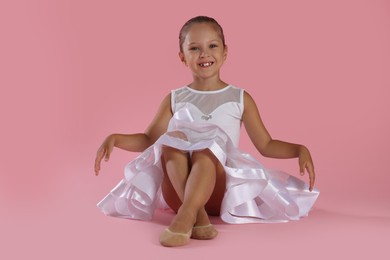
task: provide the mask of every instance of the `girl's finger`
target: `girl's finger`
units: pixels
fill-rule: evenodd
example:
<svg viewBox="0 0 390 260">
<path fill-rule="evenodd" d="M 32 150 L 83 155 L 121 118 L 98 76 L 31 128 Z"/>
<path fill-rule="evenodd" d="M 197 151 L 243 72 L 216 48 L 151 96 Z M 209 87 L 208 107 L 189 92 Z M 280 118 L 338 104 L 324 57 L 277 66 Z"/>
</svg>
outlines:
<svg viewBox="0 0 390 260">
<path fill-rule="evenodd" d="M 305 172 L 305 169 L 306 167 L 304 163 L 300 163 L 300 175 L 303 176 Z"/>
<path fill-rule="evenodd" d="M 309 172 L 309 177 L 310 183 L 309 190 L 312 191 L 314 186 L 315 180 L 315 176 L 314 169 L 311 164 L 310 167 L 308 164 L 307 168 L 308 174 Z"/>
<path fill-rule="evenodd" d="M 100 164 L 102 159 L 104 155 L 104 150 L 100 149 L 99 148 L 95 161 L 95 175 L 98 175 L 98 173 L 100 170 Z"/>
</svg>

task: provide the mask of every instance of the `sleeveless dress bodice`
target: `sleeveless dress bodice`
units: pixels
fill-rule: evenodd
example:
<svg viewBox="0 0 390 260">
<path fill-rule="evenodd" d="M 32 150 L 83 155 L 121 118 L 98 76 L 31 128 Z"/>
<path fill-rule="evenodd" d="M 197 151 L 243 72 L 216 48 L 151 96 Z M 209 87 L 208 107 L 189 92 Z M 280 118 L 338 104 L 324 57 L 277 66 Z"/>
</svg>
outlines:
<svg viewBox="0 0 390 260">
<path fill-rule="evenodd" d="M 239 145 L 241 121 L 244 108 L 243 101 L 243 91 L 245 90 L 229 85 L 222 89 L 213 91 L 200 91 L 192 89 L 186 86 L 178 89 L 171 92 L 171 108 L 173 113 L 175 113 L 179 110 L 185 107 L 189 110 L 193 117 L 194 123 L 202 123 L 206 122 L 212 124 L 214 124 L 225 131 L 236 147 Z"/>
</svg>

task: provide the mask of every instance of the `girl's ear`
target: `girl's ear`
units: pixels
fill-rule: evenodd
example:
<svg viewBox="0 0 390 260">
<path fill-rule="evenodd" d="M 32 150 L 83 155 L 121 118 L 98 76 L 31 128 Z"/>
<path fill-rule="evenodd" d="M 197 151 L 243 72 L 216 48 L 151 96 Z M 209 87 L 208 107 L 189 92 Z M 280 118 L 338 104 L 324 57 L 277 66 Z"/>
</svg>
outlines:
<svg viewBox="0 0 390 260">
<path fill-rule="evenodd" d="M 178 54 L 179 54 L 180 59 L 183 64 L 187 66 L 183 52 L 179 52 Z"/>
<path fill-rule="evenodd" d="M 224 47 L 224 55 L 223 53 L 224 62 L 226 60 L 228 52 L 228 47 L 226 44 Z"/>
</svg>

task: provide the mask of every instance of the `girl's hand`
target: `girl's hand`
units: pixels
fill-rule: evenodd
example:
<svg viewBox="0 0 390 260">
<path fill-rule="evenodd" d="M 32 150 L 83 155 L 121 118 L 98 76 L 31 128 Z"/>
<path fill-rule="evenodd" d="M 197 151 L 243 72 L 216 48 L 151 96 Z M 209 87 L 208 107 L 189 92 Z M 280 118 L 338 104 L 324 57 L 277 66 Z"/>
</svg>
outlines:
<svg viewBox="0 0 390 260">
<path fill-rule="evenodd" d="M 301 146 L 299 153 L 299 158 L 300 174 L 303 176 L 305 172 L 305 170 L 307 171 L 309 175 L 310 183 L 309 190 L 312 191 L 314 186 L 315 179 L 315 175 L 314 166 L 309 150 L 304 146 Z"/>
<path fill-rule="evenodd" d="M 115 135 L 109 135 L 104 141 L 98 150 L 96 155 L 95 164 L 95 174 L 96 176 L 99 174 L 101 161 L 104 158 L 105 161 L 108 161 L 110 157 L 110 155 L 114 147 L 115 141 Z"/>
</svg>

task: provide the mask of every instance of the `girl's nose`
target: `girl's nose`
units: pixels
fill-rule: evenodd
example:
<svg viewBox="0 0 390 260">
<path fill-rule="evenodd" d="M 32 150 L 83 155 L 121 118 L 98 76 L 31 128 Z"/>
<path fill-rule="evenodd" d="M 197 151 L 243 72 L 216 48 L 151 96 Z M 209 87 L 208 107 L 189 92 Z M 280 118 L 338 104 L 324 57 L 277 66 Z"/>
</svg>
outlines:
<svg viewBox="0 0 390 260">
<path fill-rule="evenodd" d="M 202 50 L 200 56 L 203 57 L 208 57 L 209 55 L 208 51 L 206 50 Z"/>
</svg>

